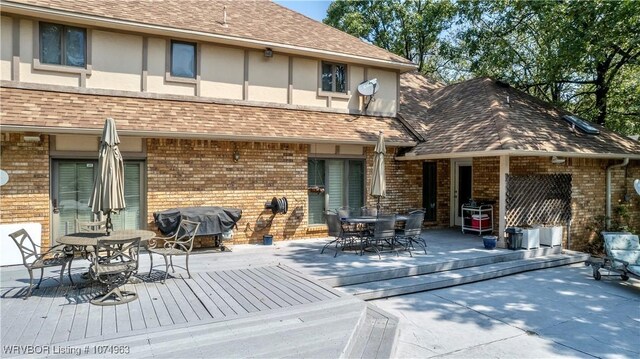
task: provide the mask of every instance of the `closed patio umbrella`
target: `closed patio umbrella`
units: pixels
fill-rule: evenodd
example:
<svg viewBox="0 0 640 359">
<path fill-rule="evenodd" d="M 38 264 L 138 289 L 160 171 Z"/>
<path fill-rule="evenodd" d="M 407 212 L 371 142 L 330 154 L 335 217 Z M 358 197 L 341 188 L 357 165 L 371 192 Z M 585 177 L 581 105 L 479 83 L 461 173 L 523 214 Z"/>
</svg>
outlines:
<svg viewBox="0 0 640 359">
<path fill-rule="evenodd" d="M 386 150 L 383 133 L 381 130 L 374 152 L 374 160 L 371 181 L 370 195 L 377 197 L 377 212 L 380 213 L 380 198 L 386 196 L 386 186 L 385 171 L 384 158 Z"/>
<path fill-rule="evenodd" d="M 93 213 L 100 214 L 100 212 L 107 215 L 106 231 L 108 236 L 113 228 L 110 217 L 112 213 L 116 213 L 125 208 L 124 187 L 124 165 L 122 157 L 118 147 L 120 141 L 116 130 L 115 121 L 111 118 L 106 119 L 100 144 L 98 161 L 99 175 L 95 178 L 93 191 L 89 203 Z"/>
</svg>

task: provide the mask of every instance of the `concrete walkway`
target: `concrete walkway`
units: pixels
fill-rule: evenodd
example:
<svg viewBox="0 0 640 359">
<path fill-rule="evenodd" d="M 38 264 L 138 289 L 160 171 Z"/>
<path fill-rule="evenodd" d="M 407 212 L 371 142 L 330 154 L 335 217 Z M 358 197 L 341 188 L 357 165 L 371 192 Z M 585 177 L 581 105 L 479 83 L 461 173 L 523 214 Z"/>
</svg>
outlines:
<svg viewBox="0 0 640 359">
<path fill-rule="evenodd" d="M 378 300 L 370 302 L 400 318 L 400 334 L 396 358 L 424 358 L 435 357 L 458 358 L 556 358 L 561 357 L 640 358 L 640 281 L 633 279 L 623 283 L 617 276 L 595 281 L 591 276 L 591 269 L 579 264 L 531 272 L 450 288 Z"/>
</svg>

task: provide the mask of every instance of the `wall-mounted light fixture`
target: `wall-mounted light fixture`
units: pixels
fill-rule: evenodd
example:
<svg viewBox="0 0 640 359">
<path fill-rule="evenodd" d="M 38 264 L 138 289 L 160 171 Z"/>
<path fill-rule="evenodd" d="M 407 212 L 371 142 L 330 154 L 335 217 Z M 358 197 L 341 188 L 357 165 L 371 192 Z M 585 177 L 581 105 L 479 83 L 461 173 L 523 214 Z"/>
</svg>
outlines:
<svg viewBox="0 0 640 359">
<path fill-rule="evenodd" d="M 566 158 L 555 156 L 554 155 L 551 159 L 551 163 L 556 164 L 564 164 L 566 162 Z"/>
<path fill-rule="evenodd" d="M 27 142 L 40 142 L 41 140 L 41 139 L 40 135 L 24 135 L 23 138 L 24 141 Z"/>
<path fill-rule="evenodd" d="M 270 48 L 266 48 L 264 51 L 264 57 L 269 57 L 267 58 L 273 57 L 273 50 Z"/>
<path fill-rule="evenodd" d="M 234 162 L 238 162 L 240 158 L 240 154 L 238 148 L 237 149 L 237 145 L 234 144 L 234 151 L 232 157 L 233 155 L 233 160 Z"/>
</svg>

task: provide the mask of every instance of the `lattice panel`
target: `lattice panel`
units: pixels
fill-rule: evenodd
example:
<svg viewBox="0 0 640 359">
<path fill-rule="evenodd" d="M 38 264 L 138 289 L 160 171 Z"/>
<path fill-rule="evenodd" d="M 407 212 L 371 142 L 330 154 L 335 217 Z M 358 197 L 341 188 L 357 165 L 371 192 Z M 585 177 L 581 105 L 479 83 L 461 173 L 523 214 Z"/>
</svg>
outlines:
<svg viewBox="0 0 640 359">
<path fill-rule="evenodd" d="M 506 214 L 506 227 L 538 224 L 563 225 L 572 218 L 571 206 L 572 182 L 571 174 L 545 174 L 541 175 L 507 175 Z"/>
</svg>

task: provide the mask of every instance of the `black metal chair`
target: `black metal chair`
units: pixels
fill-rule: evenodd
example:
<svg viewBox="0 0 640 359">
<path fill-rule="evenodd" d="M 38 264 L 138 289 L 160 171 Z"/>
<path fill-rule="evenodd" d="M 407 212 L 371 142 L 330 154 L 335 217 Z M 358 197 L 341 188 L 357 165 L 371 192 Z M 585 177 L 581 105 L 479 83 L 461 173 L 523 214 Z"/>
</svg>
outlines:
<svg viewBox="0 0 640 359">
<path fill-rule="evenodd" d="M 415 249 L 414 243 L 421 245 L 426 255 L 427 253 L 426 248 L 427 246 L 426 241 L 421 237 L 422 227 L 424 220 L 425 212 L 417 210 L 411 213 L 408 218 L 403 229 L 400 229 L 396 231 L 397 240 L 408 250 L 412 257 L 411 249 Z"/>
<path fill-rule="evenodd" d="M 51 267 L 61 267 L 59 278 L 59 282 L 62 286 L 62 280 L 65 268 L 70 264 L 72 257 L 66 254 L 63 245 L 57 245 L 42 253 L 38 253 L 38 248 L 40 248 L 33 240 L 25 229 L 21 229 L 9 235 L 18 247 L 21 253 L 24 265 L 27 269 L 30 275 L 29 288 L 28 292 L 24 299 L 26 299 L 31 295 L 33 288 L 33 269 L 40 269 L 41 273 L 40 278 L 35 288 L 39 288 L 43 278 L 44 268 Z M 73 286 L 71 275 L 69 272 L 69 278 Z"/>
<path fill-rule="evenodd" d="M 99 239 L 93 253 L 93 261 L 90 267 L 89 272 L 92 278 L 107 286 L 105 293 L 99 294 L 90 301 L 92 304 L 104 306 L 109 305 L 115 305 L 127 303 L 137 299 L 137 293 L 130 291 L 120 290 L 120 286 L 124 285 L 132 275 L 137 272 L 139 264 L 139 251 L 141 238 L 131 238 L 129 239 Z"/>
<path fill-rule="evenodd" d="M 329 236 L 334 237 L 334 239 L 324 245 L 321 251 L 321 255 L 327 247 L 335 243 L 335 252 L 334 257 L 336 257 L 338 252 L 338 246 L 341 245 L 344 249 L 344 241 L 343 232 L 340 220 L 338 217 L 338 214 L 331 212 L 326 212 L 325 217 Z"/>
<path fill-rule="evenodd" d="M 175 271 L 172 259 L 173 256 L 182 255 L 186 255 L 186 266 L 185 268 L 190 279 L 191 275 L 189 271 L 189 256 L 193 247 L 193 242 L 199 226 L 201 222 L 195 222 L 184 219 L 182 219 L 174 236 L 168 237 L 154 237 L 149 243 L 147 250 L 149 251 L 150 259 L 150 266 L 149 275 L 150 277 L 153 267 L 153 258 L 152 254 L 158 254 L 163 256 L 165 263 L 165 276 L 161 283 L 165 283 L 168 276 L 169 263 L 171 266 L 172 270 L 175 274 Z M 154 248 L 159 243 L 158 239 L 164 241 L 163 247 Z"/>
<path fill-rule="evenodd" d="M 368 244 L 378 255 L 381 259 L 380 253 L 384 246 L 389 246 L 391 250 L 396 252 L 396 255 L 398 255 L 396 248 L 396 236 L 395 227 L 396 219 L 394 214 L 390 216 L 379 216 L 375 223 L 373 234 L 368 239 Z"/>
</svg>

